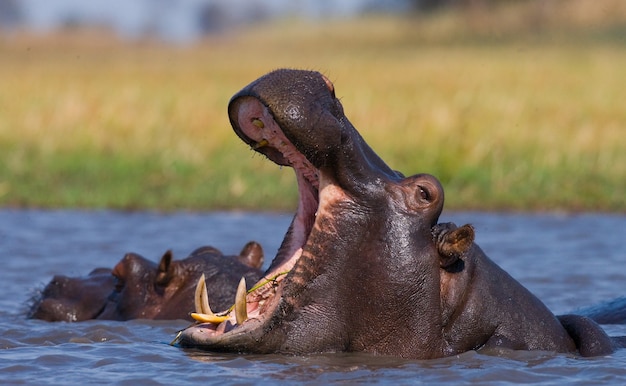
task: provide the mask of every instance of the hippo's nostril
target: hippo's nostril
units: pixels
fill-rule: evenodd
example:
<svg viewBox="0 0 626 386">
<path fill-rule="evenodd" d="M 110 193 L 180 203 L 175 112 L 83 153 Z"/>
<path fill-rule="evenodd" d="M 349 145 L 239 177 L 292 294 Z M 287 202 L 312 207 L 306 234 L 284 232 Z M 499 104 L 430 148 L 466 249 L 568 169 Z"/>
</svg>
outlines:
<svg viewBox="0 0 626 386">
<path fill-rule="evenodd" d="M 122 292 L 122 291 L 124 288 L 125 284 L 124 280 L 120 279 L 119 277 L 115 277 L 115 282 L 114 291 L 118 293 Z"/>
</svg>

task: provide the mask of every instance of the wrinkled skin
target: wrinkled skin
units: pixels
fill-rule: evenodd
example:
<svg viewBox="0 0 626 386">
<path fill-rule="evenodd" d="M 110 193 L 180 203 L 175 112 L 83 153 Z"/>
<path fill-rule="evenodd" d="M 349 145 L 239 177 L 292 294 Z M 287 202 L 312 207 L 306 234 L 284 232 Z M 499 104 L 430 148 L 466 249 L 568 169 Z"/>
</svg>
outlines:
<svg viewBox="0 0 626 386">
<path fill-rule="evenodd" d="M 190 319 L 189 312 L 193 310 L 195 288 L 200 276 L 204 273 L 207 287 L 209 288 L 211 305 L 217 308 L 226 308 L 232 304 L 237 284 L 243 275 L 251 284 L 260 278 L 262 273 L 260 269 L 263 261 L 263 250 L 257 242 L 249 242 L 237 256 L 225 256 L 218 250 L 212 247 L 203 247 L 196 250 L 187 258 L 175 261 L 170 251 L 165 253 L 158 264 L 134 253 L 128 253 L 113 269 L 99 268 L 91 272 L 88 276 L 75 278 L 63 276 L 55 276 L 42 292 L 40 299 L 34 302 L 29 317 L 50 321 L 80 321 L 92 319 L 107 320 L 154 319 Z"/>
<path fill-rule="evenodd" d="M 530 350 L 576 351 L 576 343 L 563 326 L 537 299 L 486 257 L 468 238 L 458 245 L 468 245 L 468 271 L 456 276 L 448 269 L 458 269 L 457 259 L 448 252 L 461 248 L 448 241 L 439 245 L 431 232 L 443 208 L 443 190 L 436 178 L 425 174 L 406 177 L 388 167 L 370 148 L 345 116 L 332 84 L 327 78 L 316 72 L 293 70 L 277 70 L 253 82 L 232 98 L 228 108 L 231 125 L 242 140 L 277 164 L 294 167 L 300 195 L 297 211 L 278 253 L 265 275 L 270 282 L 247 296 L 247 320 L 237 322 L 232 312 L 229 320 L 218 324 L 199 324 L 182 331 L 176 340 L 180 346 L 220 351 L 263 353 L 294 353 L 357 351 L 414 358 L 435 358 L 488 346 Z M 521 312 L 500 315 L 497 307 L 501 304 Z"/>
</svg>

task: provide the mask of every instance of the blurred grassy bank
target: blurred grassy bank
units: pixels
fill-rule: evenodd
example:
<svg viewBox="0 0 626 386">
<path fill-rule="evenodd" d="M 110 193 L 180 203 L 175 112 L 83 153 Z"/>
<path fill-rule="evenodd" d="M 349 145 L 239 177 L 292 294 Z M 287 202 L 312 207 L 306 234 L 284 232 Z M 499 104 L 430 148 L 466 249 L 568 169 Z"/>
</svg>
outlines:
<svg viewBox="0 0 626 386">
<path fill-rule="evenodd" d="M 374 18 L 313 24 L 295 20 L 215 35 L 193 46 L 177 47 L 150 42 L 122 43 L 98 33 L 64 33 L 46 37 L 17 34 L 0 39 L 0 206 L 191 210 L 233 209 L 291 210 L 295 207 L 296 189 L 292 170 L 276 166 L 250 150 L 232 133 L 225 111 L 230 96 L 263 73 L 282 66 L 321 70 L 333 80 L 349 119 L 387 163 L 406 174 L 426 172 L 436 175 L 445 186 L 447 209 L 516 210 L 590 210 L 626 212 L 626 25 L 621 0 L 606 2 L 614 7 L 596 16 L 575 9 L 591 2 L 576 1 L 555 14 L 535 7 L 513 5 L 488 11 L 444 12 L 426 17 Z"/>
</svg>

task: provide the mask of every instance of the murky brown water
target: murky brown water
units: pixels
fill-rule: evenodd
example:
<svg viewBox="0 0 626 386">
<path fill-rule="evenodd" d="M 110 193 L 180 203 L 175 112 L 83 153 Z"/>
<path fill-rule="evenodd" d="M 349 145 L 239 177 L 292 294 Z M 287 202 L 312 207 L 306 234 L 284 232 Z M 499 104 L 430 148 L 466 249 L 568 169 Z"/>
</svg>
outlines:
<svg viewBox="0 0 626 386">
<path fill-rule="evenodd" d="M 227 253 L 237 253 L 246 241 L 255 239 L 264 245 L 269 261 L 277 249 L 292 215 L 243 213 L 170 214 L 109 212 L 0 210 L 0 249 L 3 254 L 0 277 L 4 290 L 0 294 L 0 384 L 67 384 L 80 383 L 134 384 L 257 384 L 261 381 L 320 384 L 332 382 L 402 384 L 419 382 L 459 384 L 478 383 L 621 384 L 626 383 L 626 349 L 607 357 L 583 359 L 568 355 L 540 352 L 466 353 L 460 356 L 428 361 L 417 361 L 375 357 L 361 354 L 316 355 L 299 357 L 283 356 L 237 356 L 178 349 L 167 344 L 186 323 L 181 321 L 156 321 L 51 323 L 24 319 L 28 300 L 55 274 L 84 275 L 97 266 L 111 267 L 129 250 L 156 260 L 167 249 L 172 248 L 176 256 L 182 257 L 200 245 L 212 244 Z M 441 220 L 475 224 L 477 241 L 494 260 L 537 295 L 557 314 L 626 295 L 626 247 L 626 215 L 539 215 L 455 213 L 444 215 Z M 605 326 L 611 335 L 626 335 L 626 325 Z"/>
</svg>

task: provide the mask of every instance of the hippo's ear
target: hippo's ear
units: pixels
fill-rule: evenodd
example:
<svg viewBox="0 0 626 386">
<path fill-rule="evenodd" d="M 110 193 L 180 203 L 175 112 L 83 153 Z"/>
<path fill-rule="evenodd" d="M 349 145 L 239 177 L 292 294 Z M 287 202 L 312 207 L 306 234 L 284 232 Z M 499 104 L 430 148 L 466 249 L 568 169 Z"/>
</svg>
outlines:
<svg viewBox="0 0 626 386">
<path fill-rule="evenodd" d="M 264 253 L 261 245 L 254 241 L 249 241 L 243 248 L 240 253 L 239 260 L 241 262 L 249 267 L 258 269 L 262 266 L 264 259 Z"/>
<path fill-rule="evenodd" d="M 433 237 L 437 247 L 440 257 L 440 264 L 443 269 L 450 267 L 458 261 L 471 247 L 474 241 L 475 234 L 474 229 L 471 225 L 467 224 L 459 227 L 452 223 L 444 223 L 435 225 L 432 230 Z"/>
<path fill-rule="evenodd" d="M 167 250 L 161 259 L 158 268 L 156 278 L 156 284 L 164 286 L 170 281 L 173 275 L 171 268 L 171 264 L 173 256 L 171 250 Z"/>
</svg>

